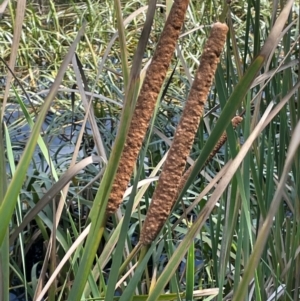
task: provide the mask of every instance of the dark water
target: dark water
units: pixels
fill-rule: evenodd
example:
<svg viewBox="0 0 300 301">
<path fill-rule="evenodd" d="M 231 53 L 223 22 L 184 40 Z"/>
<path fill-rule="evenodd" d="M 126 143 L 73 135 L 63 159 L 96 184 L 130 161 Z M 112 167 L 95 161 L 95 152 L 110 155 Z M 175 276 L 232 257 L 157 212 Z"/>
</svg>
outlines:
<svg viewBox="0 0 300 301">
<path fill-rule="evenodd" d="M 49 112 L 42 127 L 41 135 L 42 135 L 52 160 L 55 161 L 55 165 L 59 166 L 62 170 L 67 168 L 73 154 L 75 146 L 81 126 L 80 124 L 76 126 L 72 125 L 72 120 L 62 120 L 64 116 L 57 116 L 53 113 Z M 15 164 L 19 164 L 18 163 L 31 133 L 31 129 L 27 122 L 24 118 L 22 113 L 16 104 L 9 104 L 6 109 L 5 122 L 9 130 L 9 136 L 11 141 Z M 36 170 L 44 172 L 48 168 L 45 165 L 45 160 L 38 146 L 37 147 L 32 161 L 35 163 L 30 165 L 29 172 L 31 173 L 33 168 Z M 91 130 L 88 123 L 86 129 L 86 135 L 84 136 L 83 143 L 86 149 L 88 143 L 86 140 L 91 134 Z M 86 153 L 82 148 L 78 157 L 85 157 Z M 60 112 L 70 117 L 70 113 Z M 93 152 L 93 147 L 91 147 L 90 152 Z"/>
<path fill-rule="evenodd" d="M 26 300 L 22 298 L 15 295 L 16 294 L 10 293 L 9 296 L 9 300 L 12 301 L 24 301 Z"/>
<path fill-rule="evenodd" d="M 25 297 L 24 299 L 24 294 L 20 295 L 16 295 L 12 293 L 10 293 L 9 296 L 9 300 L 12 301 L 26 301 Z M 28 301 L 31 301 L 31 299 L 28 299 Z"/>
</svg>

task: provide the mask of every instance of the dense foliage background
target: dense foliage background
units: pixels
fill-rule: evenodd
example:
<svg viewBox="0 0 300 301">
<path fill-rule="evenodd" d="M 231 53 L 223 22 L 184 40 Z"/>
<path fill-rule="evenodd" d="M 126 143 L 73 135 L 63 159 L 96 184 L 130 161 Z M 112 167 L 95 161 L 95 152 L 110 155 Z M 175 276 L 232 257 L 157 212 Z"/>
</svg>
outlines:
<svg viewBox="0 0 300 301">
<path fill-rule="evenodd" d="M 147 133 L 129 186 L 119 210 L 109 217 L 105 212 L 108 197 L 124 144 L 135 101 L 171 8 L 173 1 L 158 1 L 149 37 L 141 56 L 141 70 L 137 78 L 129 77 L 137 66 L 134 60 L 146 19 L 148 1 L 20 1 L 10 1 L 0 17 L 0 93 L 1 97 L 0 184 L 0 300 L 9 300 L 9 292 L 24 300 L 62 300 L 196 300 L 299 300 L 300 278 L 299 185 L 300 179 L 299 130 L 299 3 L 291 1 L 190 1 L 183 27 Z M 196 164 L 161 233 L 150 246 L 138 249 L 139 236 L 164 162 L 183 111 L 212 24 L 217 21 L 226 22 L 229 28 L 225 45 L 186 167 Z M 223 131 L 227 131 L 228 140 L 202 170 L 203 166 Z M 243 122 L 234 129 L 229 124 L 234 115 L 243 116 Z"/>
</svg>

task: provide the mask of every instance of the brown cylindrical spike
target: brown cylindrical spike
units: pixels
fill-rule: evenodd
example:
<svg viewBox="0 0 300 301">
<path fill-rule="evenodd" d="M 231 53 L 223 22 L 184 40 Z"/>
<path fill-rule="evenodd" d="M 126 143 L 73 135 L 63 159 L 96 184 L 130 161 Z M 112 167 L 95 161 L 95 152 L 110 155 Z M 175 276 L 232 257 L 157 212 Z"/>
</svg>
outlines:
<svg viewBox="0 0 300 301">
<path fill-rule="evenodd" d="M 171 9 L 169 15 L 158 43 L 151 63 L 147 71 L 137 102 L 130 126 L 128 134 L 113 185 L 106 210 L 108 214 L 114 213 L 119 206 L 121 202 L 129 181 L 139 152 L 151 118 L 155 107 L 156 101 L 162 85 L 166 76 L 166 73 L 174 51 L 176 42 L 178 39 L 188 5 L 189 0 L 175 0 Z"/>
<path fill-rule="evenodd" d="M 155 238 L 161 229 L 169 215 L 174 202 L 185 166 L 199 123 L 207 97 L 208 93 L 213 81 L 216 68 L 225 42 L 228 29 L 227 24 L 215 23 L 212 28 L 210 35 L 204 47 L 199 66 L 193 83 L 179 124 L 176 131 L 173 143 L 171 147 L 162 171 L 147 214 L 140 236 L 140 244 L 145 245 L 150 244 Z"/>
</svg>

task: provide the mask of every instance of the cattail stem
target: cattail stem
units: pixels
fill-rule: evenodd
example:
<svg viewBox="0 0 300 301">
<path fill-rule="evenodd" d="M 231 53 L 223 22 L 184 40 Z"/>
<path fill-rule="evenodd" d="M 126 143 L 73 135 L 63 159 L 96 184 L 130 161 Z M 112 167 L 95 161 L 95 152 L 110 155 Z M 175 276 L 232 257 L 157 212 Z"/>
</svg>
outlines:
<svg viewBox="0 0 300 301">
<path fill-rule="evenodd" d="M 211 87 L 217 65 L 225 42 L 228 29 L 227 25 L 218 22 L 213 25 L 210 35 L 206 43 L 200 60 L 200 64 L 193 83 L 183 112 L 182 117 L 176 130 L 175 137 L 162 171 L 148 211 L 140 237 L 140 244 L 145 245 L 150 244 L 155 238 L 161 229 L 169 215 L 175 199 L 183 172 L 185 168 L 187 157 L 189 155 L 204 107 L 210 87 Z"/>
<path fill-rule="evenodd" d="M 107 207 L 107 213 L 110 214 L 114 213 L 122 201 L 123 196 L 128 184 L 135 163 L 151 119 L 160 90 L 166 76 L 167 70 L 175 48 L 176 41 L 178 40 L 180 31 L 182 26 L 189 1 L 187 0 L 175 0 L 172 7 L 160 38 L 157 45 L 152 61 L 147 71 L 137 102 L 135 110 L 133 114 L 128 134 L 112 188 Z"/>
</svg>

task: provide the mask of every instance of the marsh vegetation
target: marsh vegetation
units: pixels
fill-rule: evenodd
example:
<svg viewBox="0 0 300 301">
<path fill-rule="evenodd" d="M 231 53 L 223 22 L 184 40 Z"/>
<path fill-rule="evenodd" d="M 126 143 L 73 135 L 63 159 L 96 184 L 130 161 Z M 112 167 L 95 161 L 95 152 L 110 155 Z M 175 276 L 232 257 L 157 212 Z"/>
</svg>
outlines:
<svg viewBox="0 0 300 301">
<path fill-rule="evenodd" d="M 299 3 L 292 1 L 173 1 L 123 1 L 19 1 L 0 3 L 0 135 L 0 300 L 9 300 L 9 291 L 19 296 L 19 300 L 235 300 L 300 300 L 299 224 L 300 220 L 300 155 L 299 150 L 300 136 L 299 25 Z"/>
</svg>

